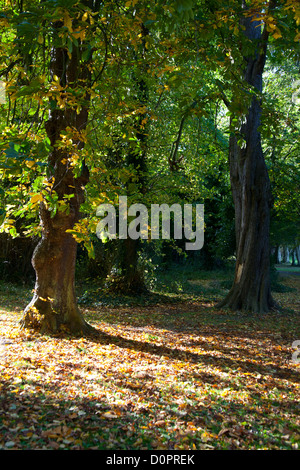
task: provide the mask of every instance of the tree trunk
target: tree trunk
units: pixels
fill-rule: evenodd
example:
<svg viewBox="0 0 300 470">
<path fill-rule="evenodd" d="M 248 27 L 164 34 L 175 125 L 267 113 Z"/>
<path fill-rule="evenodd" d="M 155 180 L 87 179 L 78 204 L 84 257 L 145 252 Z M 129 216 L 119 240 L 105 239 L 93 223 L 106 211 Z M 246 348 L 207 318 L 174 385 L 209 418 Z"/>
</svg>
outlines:
<svg viewBox="0 0 300 470">
<path fill-rule="evenodd" d="M 277 257 L 276 263 L 280 264 L 282 261 L 282 257 L 281 248 L 282 247 L 278 246 Z"/>
<path fill-rule="evenodd" d="M 227 296 L 220 305 L 235 310 L 264 313 L 273 309 L 276 305 L 271 295 L 270 284 L 270 258 L 269 235 L 270 211 L 272 198 L 268 174 L 263 154 L 259 129 L 261 117 L 261 103 L 258 97 L 254 96 L 244 120 L 239 130 L 239 136 L 235 133 L 231 133 L 229 148 L 229 158 L 231 185 L 235 209 L 236 242 L 237 246 L 235 276 L 233 285 Z M 258 23 L 249 18 L 244 17 L 241 22 L 245 28 L 245 34 L 252 46 L 260 40 L 262 49 L 258 54 L 258 50 L 249 57 L 244 57 L 246 64 L 244 76 L 245 81 L 260 93 L 262 89 L 262 75 L 266 57 L 267 33 L 261 33 Z M 244 144 L 240 146 L 237 141 L 242 136 Z"/>
<path fill-rule="evenodd" d="M 133 193 L 138 193 L 143 196 L 146 192 L 146 183 L 145 179 L 147 150 L 147 124 L 148 118 L 146 106 L 148 106 L 149 94 L 148 86 L 143 76 L 137 77 L 133 73 L 133 81 L 136 92 L 137 107 L 145 107 L 145 112 L 139 114 L 133 125 L 135 132 L 137 145 L 133 145 L 129 150 L 127 155 L 126 162 L 128 166 L 134 168 L 134 176 L 127 182 L 127 194 L 130 198 L 132 192 L 131 187 L 133 187 Z M 120 240 L 121 244 L 120 255 L 120 263 L 121 273 L 119 287 L 123 286 L 123 291 L 133 294 L 139 294 L 147 291 L 144 275 L 143 267 L 139 265 L 139 250 L 141 246 L 141 240 L 128 238 L 124 240 Z M 136 60 L 141 59 L 145 61 L 146 44 L 145 42 L 149 32 L 147 28 L 142 23 L 141 27 L 142 51 L 142 57 L 136 56 Z M 144 61 L 140 69 L 141 74 L 145 74 L 148 69 L 148 65 Z"/>
<path fill-rule="evenodd" d="M 277 244 L 274 248 L 274 252 L 273 259 L 274 264 L 276 264 L 280 263 L 280 258 L 279 260 L 280 252 L 279 247 Z"/>
<path fill-rule="evenodd" d="M 66 100 L 63 109 L 58 106 L 56 101 L 52 101 L 48 120 L 45 127 L 52 146 L 52 150 L 48 158 L 48 181 L 51 186 L 51 191 L 57 195 L 58 201 L 67 204 L 67 210 L 62 210 L 58 207 L 55 216 L 45 202 L 40 203 L 40 219 L 42 230 L 42 237 L 34 252 L 32 262 L 36 275 L 36 280 L 33 298 L 24 311 L 21 325 L 26 328 L 33 328 L 43 332 L 55 333 L 59 331 L 67 331 L 73 333 L 88 333 L 94 330 L 86 323 L 78 308 L 75 293 L 75 284 L 76 242 L 67 230 L 73 229 L 75 223 L 79 221 L 80 206 L 84 200 L 84 187 L 88 180 L 88 170 L 83 163 L 81 176 L 75 176 L 72 164 L 72 152 L 82 149 L 84 144 L 78 137 L 73 139 L 73 148 L 60 145 L 62 131 L 69 129 L 82 132 L 87 125 L 89 96 L 87 91 L 83 91 L 81 110 L 79 114 L 73 105 L 67 103 L 67 97 L 62 90 L 60 98 Z M 86 89 L 89 85 L 89 75 L 87 64 L 81 64 L 80 59 L 81 48 L 74 45 L 72 56 L 69 56 L 67 50 L 62 47 L 56 47 L 52 49 L 51 63 L 51 77 L 59 77 L 61 86 L 66 88 L 70 92 L 80 85 Z M 59 33 L 60 23 L 55 23 L 56 32 Z"/>
<path fill-rule="evenodd" d="M 68 216 L 62 213 L 57 213 L 53 219 L 43 204 L 40 210 L 40 216 L 43 228 L 42 237 L 34 252 L 32 263 L 36 273 L 36 283 L 33 298 L 25 310 L 22 320 L 22 325 L 27 328 L 37 329 L 42 333 L 46 332 L 53 333 L 65 330 L 74 333 L 89 333 L 91 329 L 84 319 L 78 308 L 75 293 L 75 268 L 77 245 L 71 234 L 65 231 L 72 228 L 78 217 L 75 211 Z"/>
<path fill-rule="evenodd" d="M 290 255 L 289 248 L 286 246 L 284 246 L 283 249 L 283 262 L 285 263 L 289 263 L 290 261 Z"/>
<path fill-rule="evenodd" d="M 109 290 L 115 293 L 129 295 L 138 295 L 148 292 L 145 283 L 143 270 L 139 267 L 139 240 L 128 238 L 120 240 L 118 256 L 118 261 L 119 273 L 114 275 L 109 276 L 106 285 Z"/>
<path fill-rule="evenodd" d="M 296 246 L 295 251 L 297 261 L 297 265 L 300 266 L 300 246 Z"/>
</svg>

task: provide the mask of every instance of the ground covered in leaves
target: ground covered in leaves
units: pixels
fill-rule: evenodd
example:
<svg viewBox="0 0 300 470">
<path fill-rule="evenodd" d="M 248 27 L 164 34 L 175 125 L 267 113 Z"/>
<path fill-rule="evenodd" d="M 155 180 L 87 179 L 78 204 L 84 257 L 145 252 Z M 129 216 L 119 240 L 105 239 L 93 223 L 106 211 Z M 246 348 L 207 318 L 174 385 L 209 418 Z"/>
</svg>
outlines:
<svg viewBox="0 0 300 470">
<path fill-rule="evenodd" d="M 263 316 L 236 314 L 216 308 L 216 298 L 224 293 L 224 281 L 213 275 L 209 280 L 191 279 L 191 285 L 199 287 L 199 291 L 185 297 L 170 297 L 170 301 L 111 306 L 102 302 L 81 305 L 86 317 L 91 324 L 101 331 L 100 339 L 53 337 L 18 330 L 22 309 L 30 297 L 30 290 L 2 283 L 0 289 L 0 449 L 59 449 L 72 450 L 93 449 L 134 450 L 269 449 L 298 449 L 300 438 L 299 398 L 300 354 L 292 346 L 294 341 L 300 340 L 299 307 L 300 276 L 286 277 L 282 280 L 283 291 L 273 294 L 282 306 L 282 311 Z M 208 296 L 210 285 L 215 295 Z"/>
</svg>

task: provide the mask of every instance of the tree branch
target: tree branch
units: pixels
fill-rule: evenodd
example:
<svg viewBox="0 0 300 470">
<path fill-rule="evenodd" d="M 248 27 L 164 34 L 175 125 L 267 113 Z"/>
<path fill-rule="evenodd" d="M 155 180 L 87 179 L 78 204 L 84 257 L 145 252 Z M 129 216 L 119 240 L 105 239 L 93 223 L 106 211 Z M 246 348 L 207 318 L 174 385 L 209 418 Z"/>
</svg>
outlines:
<svg viewBox="0 0 300 470">
<path fill-rule="evenodd" d="M 0 77 L 4 76 L 5 75 L 7 76 L 9 72 L 13 69 L 14 66 L 21 62 L 21 59 L 20 58 L 10 63 L 9 66 L 4 69 L 3 68 L 0 72 Z"/>
</svg>

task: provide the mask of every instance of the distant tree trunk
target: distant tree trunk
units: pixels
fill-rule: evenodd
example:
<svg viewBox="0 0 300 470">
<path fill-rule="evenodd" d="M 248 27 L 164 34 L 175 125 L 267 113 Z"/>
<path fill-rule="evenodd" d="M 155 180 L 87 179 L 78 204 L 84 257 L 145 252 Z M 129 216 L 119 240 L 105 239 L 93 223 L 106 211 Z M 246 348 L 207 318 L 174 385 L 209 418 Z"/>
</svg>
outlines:
<svg viewBox="0 0 300 470">
<path fill-rule="evenodd" d="M 300 246 L 296 246 L 295 251 L 296 256 L 297 260 L 297 262 L 298 264 L 296 265 L 300 266 Z"/>
<path fill-rule="evenodd" d="M 284 246 L 283 249 L 283 262 L 285 263 L 289 263 L 290 261 L 290 252 L 288 247 L 286 246 Z"/>
<path fill-rule="evenodd" d="M 125 292 L 133 294 L 138 294 L 142 293 L 146 291 L 144 276 L 143 272 L 139 265 L 139 240 L 134 240 L 129 238 L 122 241 L 122 245 L 121 264 L 121 268 L 123 280 L 123 288 Z"/>
<path fill-rule="evenodd" d="M 274 252 L 273 256 L 274 264 L 276 264 L 280 263 L 280 252 L 279 247 L 277 244 L 274 248 Z"/>
<path fill-rule="evenodd" d="M 282 257 L 281 248 L 282 247 L 278 246 L 277 259 L 277 263 L 280 264 L 282 260 Z"/>
<path fill-rule="evenodd" d="M 272 198 L 268 174 L 263 154 L 259 129 L 261 122 L 261 103 L 259 97 L 253 97 L 247 114 L 240 128 L 239 132 L 245 142 L 241 147 L 238 143 L 239 138 L 235 133 L 231 133 L 229 148 L 229 158 L 231 185 L 235 209 L 236 245 L 237 243 L 235 276 L 233 285 L 227 296 L 220 305 L 235 310 L 240 310 L 263 313 L 272 310 L 276 305 L 272 297 L 270 287 L 270 258 L 269 235 L 270 211 Z M 250 56 L 244 57 L 246 65 L 244 73 L 244 78 L 247 83 L 255 88 L 258 92 L 262 92 L 262 76 L 266 57 L 267 39 L 266 29 L 262 35 L 258 22 L 244 16 L 241 22 L 245 29 L 245 34 L 252 46 L 258 43 L 257 50 Z"/>
<path fill-rule="evenodd" d="M 134 176 L 129 181 L 127 185 L 127 193 L 130 198 L 132 192 L 131 187 L 133 187 L 133 193 L 145 194 L 146 188 L 145 181 L 147 146 L 147 124 L 148 118 L 146 108 L 148 104 L 149 94 L 147 84 L 143 76 L 135 77 L 134 75 L 133 80 L 136 91 L 136 96 L 137 106 L 145 108 L 145 111 L 139 113 L 133 126 L 136 137 L 136 142 L 128 151 L 126 164 L 134 169 Z M 139 252 L 141 244 L 141 239 L 129 239 L 121 240 L 120 260 L 121 276 L 124 279 L 122 284 L 125 291 L 134 294 L 138 294 L 147 290 L 146 288 L 143 269 L 139 264 Z M 144 60 L 146 48 L 145 41 L 150 31 L 142 23 L 141 28 L 142 51 L 140 60 Z M 147 64 L 143 62 L 140 72 L 145 74 L 148 68 Z M 139 59 L 138 55 L 135 59 Z"/>
<path fill-rule="evenodd" d="M 87 324 L 78 308 L 75 293 L 75 270 L 77 243 L 67 230 L 72 229 L 79 218 L 80 205 L 84 200 L 84 187 L 88 180 L 88 171 L 83 163 L 81 176 L 75 177 L 71 159 L 71 150 L 57 144 L 61 141 L 61 132 L 69 128 L 79 131 L 83 131 L 87 125 L 89 98 L 87 91 L 83 97 L 81 112 L 77 113 L 75 108 L 68 104 L 62 109 L 57 105 L 56 101 L 52 101 L 49 119 L 46 123 L 46 131 L 51 143 L 52 150 L 48 158 L 49 183 L 53 186 L 51 190 L 56 193 L 60 202 L 65 201 L 68 205 L 68 210 L 63 211 L 58 208 L 54 216 L 43 201 L 40 206 L 40 220 L 42 228 L 42 237 L 34 252 L 32 262 L 36 275 L 36 282 L 33 298 L 24 311 L 21 325 L 26 328 L 33 328 L 43 332 L 55 333 L 61 330 L 73 333 L 87 333 L 92 331 L 92 327 Z M 71 58 L 63 47 L 52 48 L 50 65 L 52 77 L 59 76 L 61 87 L 67 87 L 69 92 L 79 86 L 88 88 L 89 72 L 86 64 L 80 65 L 80 47 L 73 46 L 73 52 Z M 83 142 L 74 138 L 73 143 L 75 148 L 80 150 L 83 146 Z M 60 23 L 54 23 L 54 28 L 59 32 Z M 73 195 L 69 200 L 64 197 Z"/>
</svg>

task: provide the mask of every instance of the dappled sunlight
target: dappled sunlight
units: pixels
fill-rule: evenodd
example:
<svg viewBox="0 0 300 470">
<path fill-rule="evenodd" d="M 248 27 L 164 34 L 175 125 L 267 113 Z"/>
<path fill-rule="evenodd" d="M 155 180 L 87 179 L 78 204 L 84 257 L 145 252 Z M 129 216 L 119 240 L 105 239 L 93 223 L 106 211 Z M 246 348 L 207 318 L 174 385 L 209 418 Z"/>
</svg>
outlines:
<svg viewBox="0 0 300 470">
<path fill-rule="evenodd" d="M 84 0 L 0 1 L 1 64 L 0 83 L 0 450 L 161 450 L 185 457 L 197 450 L 295 450 L 299 448 L 300 311 L 299 150 L 300 137 L 299 102 L 299 0 L 269 1 L 195 2 L 191 0 L 105 2 Z M 130 462 L 108 458 L 105 464 Z"/>
<path fill-rule="evenodd" d="M 85 309 L 85 316 L 100 333 L 99 338 L 53 337 L 19 329 L 20 313 L 0 311 L 0 335 L 3 342 L 1 352 L 2 419 L 1 448 L 27 448 L 82 449 L 87 448 L 130 449 L 294 449 L 299 441 L 299 390 L 300 368 L 292 359 L 291 343 L 299 334 L 299 317 L 297 313 L 275 314 L 264 317 L 239 315 L 223 311 L 195 302 L 139 307 Z M 282 298 L 289 306 L 289 293 Z M 293 281 L 293 285 L 299 286 L 299 281 Z"/>
</svg>

